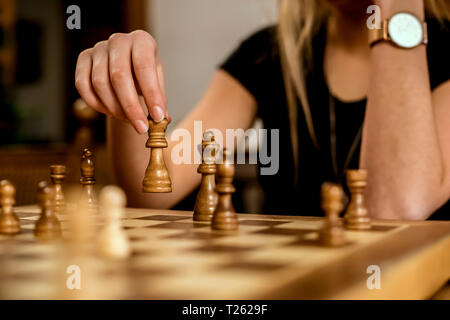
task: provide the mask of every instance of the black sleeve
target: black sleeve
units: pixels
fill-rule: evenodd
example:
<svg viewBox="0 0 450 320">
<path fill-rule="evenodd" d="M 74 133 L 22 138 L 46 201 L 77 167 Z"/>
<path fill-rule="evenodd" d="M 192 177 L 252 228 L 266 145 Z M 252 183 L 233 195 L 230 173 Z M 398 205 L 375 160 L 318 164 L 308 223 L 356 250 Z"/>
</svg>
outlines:
<svg viewBox="0 0 450 320">
<path fill-rule="evenodd" d="M 443 24 L 434 19 L 427 19 L 429 42 L 427 50 L 428 62 L 430 77 L 431 88 L 434 89 L 446 81 L 450 80 L 450 48 L 449 44 L 450 40 L 450 22 L 447 21 Z"/>
<path fill-rule="evenodd" d="M 272 26 L 263 29 L 255 33 L 241 43 L 238 48 L 218 67 L 227 72 L 237 80 L 258 100 L 260 96 L 262 88 L 261 82 L 270 71 L 274 61 L 276 61 L 278 49 L 276 39 L 276 28 Z"/>
</svg>

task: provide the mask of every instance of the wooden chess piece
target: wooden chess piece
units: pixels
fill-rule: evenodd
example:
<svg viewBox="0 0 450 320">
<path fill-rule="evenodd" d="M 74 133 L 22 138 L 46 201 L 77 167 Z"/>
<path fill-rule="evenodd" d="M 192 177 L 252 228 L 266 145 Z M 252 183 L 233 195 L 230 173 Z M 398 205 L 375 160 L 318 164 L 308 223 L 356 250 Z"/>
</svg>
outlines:
<svg viewBox="0 0 450 320">
<path fill-rule="evenodd" d="M 206 131 L 203 136 L 202 147 L 202 162 L 199 166 L 197 172 L 203 175 L 202 177 L 199 191 L 197 195 L 194 211 L 193 219 L 196 221 L 211 221 L 217 205 L 218 197 L 217 193 L 215 191 L 215 181 L 216 165 L 215 161 L 216 149 L 218 146 L 215 142 L 214 134 L 210 131 Z"/>
<path fill-rule="evenodd" d="M 130 246 L 128 237 L 122 229 L 121 220 L 124 214 L 126 202 L 126 195 L 119 187 L 113 186 L 105 186 L 100 193 L 100 206 L 102 215 L 105 220 L 105 224 L 98 237 L 98 249 L 105 257 L 116 259 L 122 259 L 128 257 L 130 253 Z"/>
<path fill-rule="evenodd" d="M 223 151 L 223 159 L 222 163 L 218 164 L 216 171 L 218 182 L 217 181 L 216 192 L 219 194 L 218 201 L 212 220 L 212 229 L 221 230 L 238 230 L 238 219 L 232 203 L 232 195 L 235 191 L 235 187 L 232 184 L 235 172 L 235 168 L 232 159 L 231 160 L 229 151 L 224 148 Z"/>
<path fill-rule="evenodd" d="M 345 232 L 339 219 L 339 215 L 342 211 L 344 207 L 343 201 L 344 193 L 342 189 L 339 185 L 331 183 L 323 183 L 321 190 L 321 205 L 322 209 L 325 213 L 326 217 L 325 223 L 323 227 L 319 232 L 319 239 L 322 244 L 326 246 L 333 246 L 331 247 L 341 246 L 346 244 Z"/>
<path fill-rule="evenodd" d="M 46 181 L 43 181 L 38 184 L 38 193 L 37 191 L 38 204 L 41 210 L 41 215 L 35 226 L 34 233 L 36 237 L 45 240 L 55 239 L 61 237 L 61 226 L 60 222 L 57 217 L 55 211 L 55 192 L 54 188 L 49 185 Z"/>
<path fill-rule="evenodd" d="M 367 183 L 367 170 L 361 169 L 359 170 L 347 170 L 346 175 L 347 185 L 351 194 L 351 198 L 344 216 L 344 224 L 346 228 L 356 230 L 367 230 L 371 228 L 371 221 L 364 199 L 364 193 Z"/>
<path fill-rule="evenodd" d="M 15 187 L 10 181 L 6 180 L 2 180 L 0 183 L 0 203 L 1 207 L 0 212 L 0 233 L 3 234 L 10 235 L 20 233 L 20 222 L 15 213 L 14 212 L 13 207 L 15 203 Z"/>
<path fill-rule="evenodd" d="M 169 122 L 165 119 L 158 123 L 155 122 L 149 118 L 149 137 L 145 146 L 150 149 L 150 157 L 148 166 L 146 170 L 143 182 L 143 192 L 150 193 L 167 193 L 172 192 L 171 180 L 166 166 L 164 161 L 163 148 L 167 148 L 168 144 L 165 136 L 165 132 Z"/>
<path fill-rule="evenodd" d="M 84 201 L 86 202 L 89 209 L 97 209 L 97 205 L 96 200 L 94 187 L 96 182 L 95 177 L 95 167 L 93 159 L 93 153 L 88 149 L 84 149 L 81 159 L 80 167 L 81 175 L 80 182 L 83 188 L 83 192 L 82 196 Z"/>
<path fill-rule="evenodd" d="M 66 171 L 66 166 L 62 165 L 51 165 L 50 168 L 50 177 L 53 185 L 55 189 L 55 209 L 57 213 L 64 213 L 66 208 L 66 204 L 64 195 L 62 187 L 63 182 L 64 182 Z"/>
</svg>

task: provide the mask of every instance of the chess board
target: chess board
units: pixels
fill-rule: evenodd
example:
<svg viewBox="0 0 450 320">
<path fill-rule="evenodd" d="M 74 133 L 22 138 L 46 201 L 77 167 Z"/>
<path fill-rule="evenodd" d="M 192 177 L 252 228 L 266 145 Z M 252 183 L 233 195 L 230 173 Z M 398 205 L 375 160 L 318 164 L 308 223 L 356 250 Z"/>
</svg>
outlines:
<svg viewBox="0 0 450 320">
<path fill-rule="evenodd" d="M 319 218 L 241 214 L 239 231 L 231 233 L 212 231 L 208 223 L 192 221 L 192 212 L 139 209 L 127 209 L 122 224 L 131 241 L 132 255 L 124 261 L 109 260 L 96 254 L 94 241 L 88 254 L 78 260 L 65 254 L 65 241 L 39 242 L 33 235 L 34 224 L 38 217 L 38 208 L 31 206 L 15 208 L 22 225 L 22 233 L 13 237 L 0 236 L 0 298 L 5 299 L 233 299 L 418 299 L 429 298 L 450 279 L 450 222 L 399 222 L 375 221 L 371 231 L 346 231 L 349 244 L 338 248 L 323 247 L 316 238 L 323 221 Z M 69 290 L 66 286 L 68 265 L 80 265 L 81 290 Z M 366 271 L 371 264 L 380 267 L 380 288 L 368 289 L 367 280 L 371 275 Z M 69 227 L 65 215 L 59 215 L 64 231 Z M 94 224 L 99 228 L 102 223 L 98 216 Z"/>
</svg>

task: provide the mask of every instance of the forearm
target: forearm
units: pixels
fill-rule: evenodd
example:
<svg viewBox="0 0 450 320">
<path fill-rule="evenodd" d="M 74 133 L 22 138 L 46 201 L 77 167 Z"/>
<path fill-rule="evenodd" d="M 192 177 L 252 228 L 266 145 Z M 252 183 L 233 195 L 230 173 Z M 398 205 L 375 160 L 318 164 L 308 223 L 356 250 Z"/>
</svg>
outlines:
<svg viewBox="0 0 450 320">
<path fill-rule="evenodd" d="M 399 49 L 388 43 L 378 43 L 371 51 L 371 74 L 367 108 L 364 129 L 361 159 L 361 167 L 369 169 L 367 196 L 372 215 L 378 218 L 401 219 L 425 219 L 435 210 L 440 202 L 443 173 L 443 164 L 434 117 L 425 45 L 412 49 Z M 423 0 L 403 0 L 387 1 L 379 0 L 383 17 L 389 17 L 400 11 L 408 11 L 417 15 L 420 19 L 424 18 Z"/>
</svg>

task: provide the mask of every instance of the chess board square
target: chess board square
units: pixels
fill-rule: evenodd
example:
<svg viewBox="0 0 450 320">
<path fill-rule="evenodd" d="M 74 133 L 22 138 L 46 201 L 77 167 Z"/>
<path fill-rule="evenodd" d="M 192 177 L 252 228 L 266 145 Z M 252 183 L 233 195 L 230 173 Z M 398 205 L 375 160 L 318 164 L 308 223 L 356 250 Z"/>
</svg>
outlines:
<svg viewBox="0 0 450 320">
<path fill-rule="evenodd" d="M 173 215 L 153 215 L 151 216 L 147 216 L 136 218 L 135 219 L 144 220 L 148 220 L 167 221 L 176 221 L 189 219 L 189 217 Z"/>
<path fill-rule="evenodd" d="M 209 224 L 207 224 L 196 222 L 185 222 L 187 223 L 179 222 L 170 222 L 166 223 L 145 227 L 148 228 L 170 229 L 193 229 L 204 228 L 209 227 Z"/>
<path fill-rule="evenodd" d="M 254 220 L 246 219 L 244 220 L 240 220 L 239 223 L 240 225 L 251 226 L 266 226 L 271 227 L 276 226 L 281 224 L 285 224 L 289 222 L 290 221 L 283 221 L 263 220 Z"/>
</svg>

